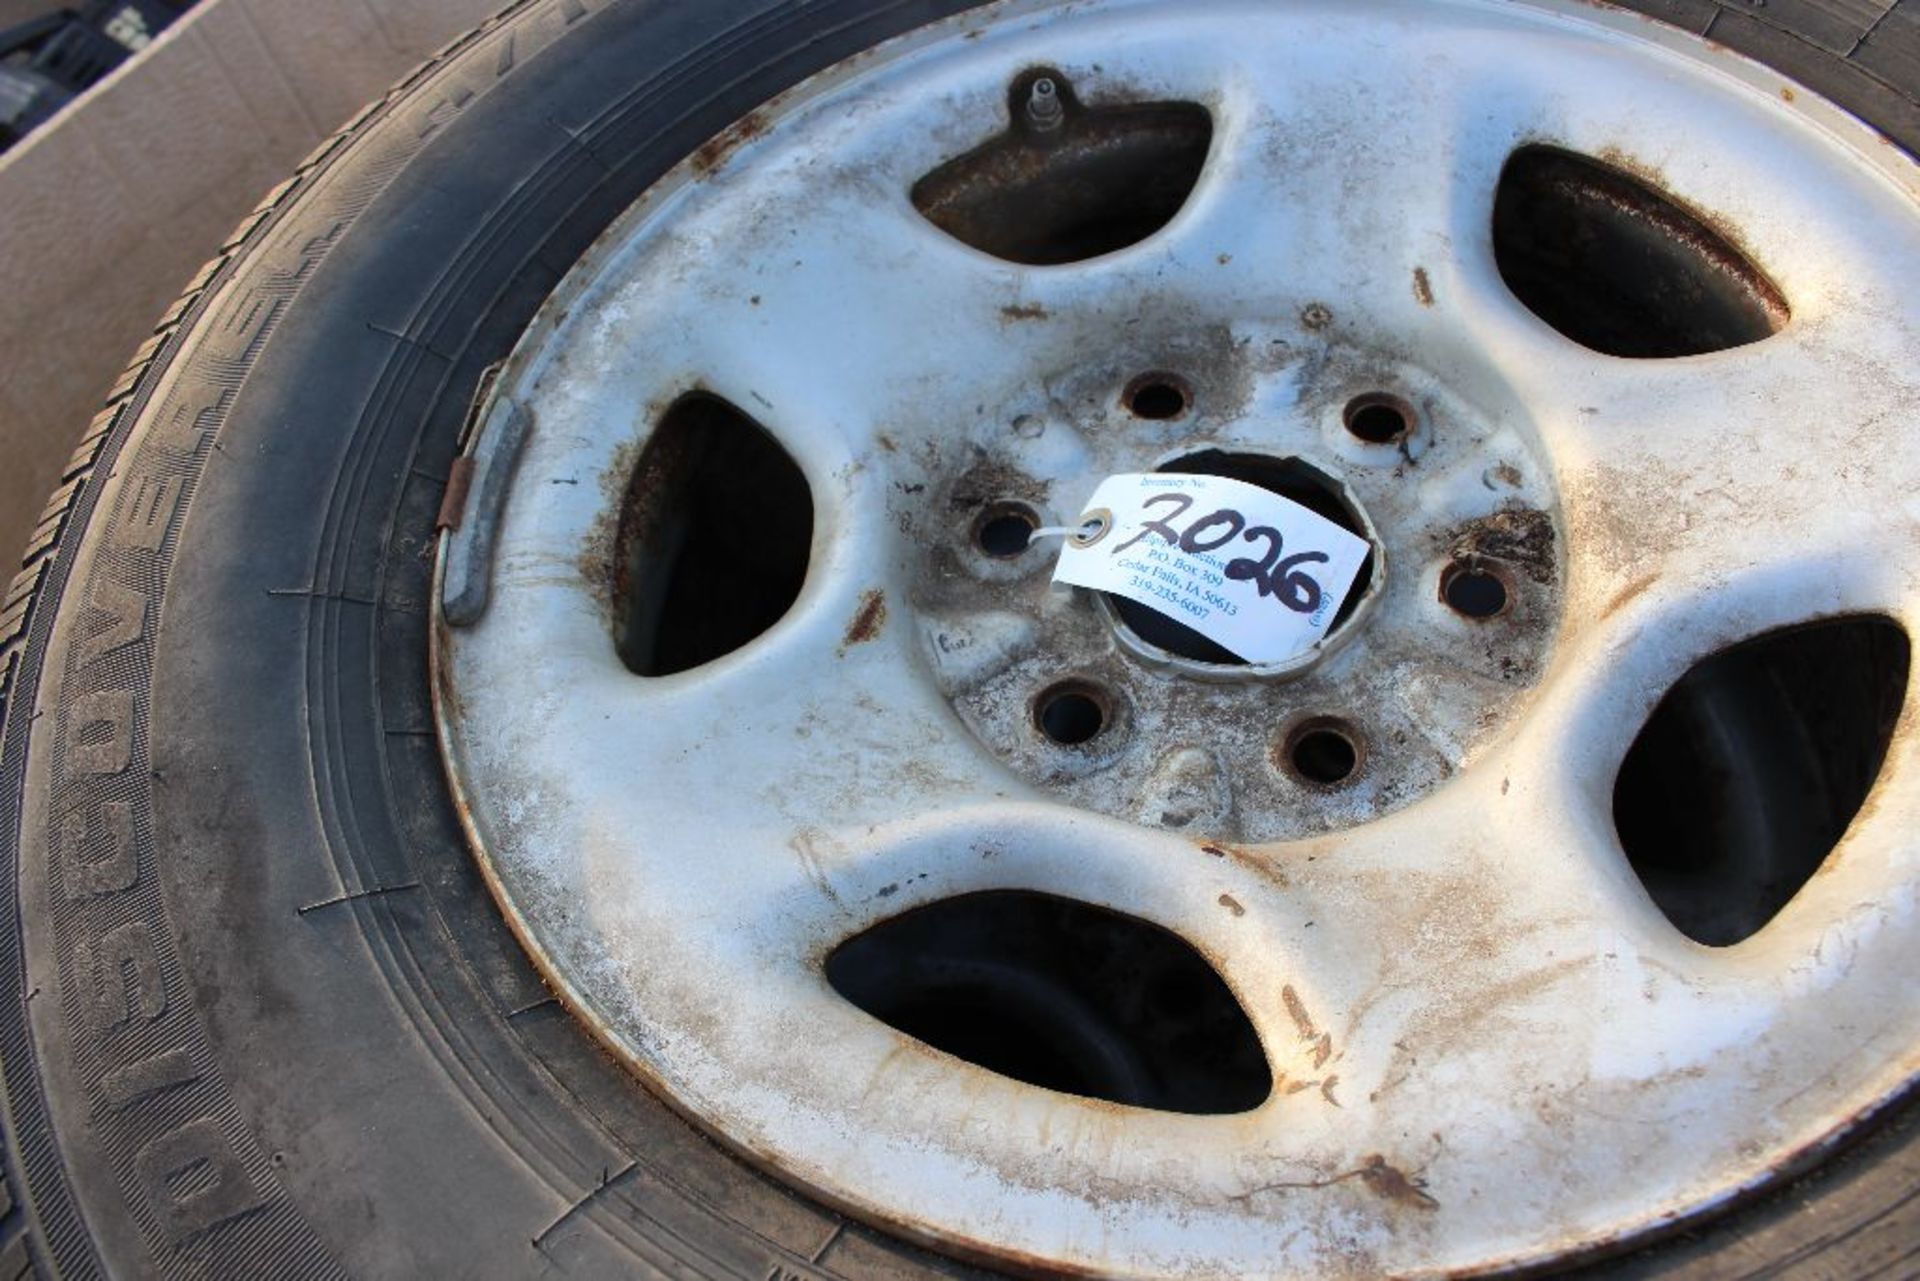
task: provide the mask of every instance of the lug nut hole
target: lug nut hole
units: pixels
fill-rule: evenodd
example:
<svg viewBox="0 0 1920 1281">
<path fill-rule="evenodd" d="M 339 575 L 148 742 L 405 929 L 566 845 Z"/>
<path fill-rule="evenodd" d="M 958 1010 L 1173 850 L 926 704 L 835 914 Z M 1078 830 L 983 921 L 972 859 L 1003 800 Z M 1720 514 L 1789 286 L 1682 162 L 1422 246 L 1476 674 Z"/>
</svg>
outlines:
<svg viewBox="0 0 1920 1281">
<path fill-rule="evenodd" d="M 1109 721 L 1109 703 L 1103 691 L 1082 681 L 1066 681 L 1050 686 L 1041 693 L 1034 703 L 1034 720 L 1041 733 L 1052 742 L 1065 746 L 1074 746 L 1086 743 L 1101 733 Z"/>
<path fill-rule="evenodd" d="M 1017 504 L 1001 503 L 987 509 L 974 524 L 974 541 L 981 553 L 996 559 L 1008 559 L 1019 556 L 1028 548 L 1033 530 L 1039 527 L 1039 518 L 1029 509 Z"/>
<path fill-rule="evenodd" d="M 1356 397 L 1347 404 L 1343 416 L 1345 427 L 1356 438 L 1367 443 L 1384 445 L 1397 443 L 1410 433 L 1416 421 L 1415 411 L 1406 401 L 1385 393 L 1370 393 Z"/>
<path fill-rule="evenodd" d="M 1337 718 L 1323 717 L 1304 722 L 1287 735 L 1281 751 L 1283 767 L 1297 778 L 1319 787 L 1336 787 L 1355 777 L 1365 758 L 1360 735 L 1350 724 Z"/>
<path fill-rule="evenodd" d="M 1440 576 L 1439 593 L 1441 601 L 1458 614 L 1471 619 L 1488 619 L 1504 613 L 1510 604 L 1510 591 L 1503 575 L 1488 566 L 1456 562 L 1446 567 Z"/>
<path fill-rule="evenodd" d="M 1123 394 L 1123 403 L 1134 416 L 1150 420 L 1171 420 L 1185 415 L 1192 402 L 1191 390 L 1182 378 L 1168 373 L 1156 372 L 1141 375 L 1129 384 Z"/>
</svg>

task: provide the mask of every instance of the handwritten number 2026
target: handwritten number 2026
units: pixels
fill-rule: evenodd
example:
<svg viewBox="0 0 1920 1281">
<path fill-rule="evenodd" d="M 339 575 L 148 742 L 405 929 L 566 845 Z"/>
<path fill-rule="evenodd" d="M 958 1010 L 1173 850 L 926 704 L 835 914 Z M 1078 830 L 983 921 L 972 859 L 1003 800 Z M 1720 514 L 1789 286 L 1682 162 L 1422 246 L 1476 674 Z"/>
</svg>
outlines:
<svg viewBox="0 0 1920 1281">
<path fill-rule="evenodd" d="M 1320 607 L 1323 592 L 1318 582 L 1298 567 L 1304 564 L 1330 561 L 1328 554 L 1311 551 L 1283 557 L 1284 541 L 1279 531 L 1264 525 L 1248 528 L 1244 514 L 1229 508 L 1220 508 L 1196 519 L 1182 531 L 1172 524 L 1193 506 L 1192 495 L 1170 492 L 1155 495 L 1142 503 L 1143 511 L 1163 504 L 1170 508 L 1163 519 L 1147 519 L 1137 535 L 1112 550 L 1115 556 L 1153 534 L 1190 554 L 1216 551 L 1237 537 L 1249 543 L 1266 543 L 1266 550 L 1259 558 L 1241 557 L 1229 561 L 1223 570 L 1228 579 L 1254 582 L 1259 596 L 1272 596 L 1292 611 L 1310 614 Z"/>
</svg>

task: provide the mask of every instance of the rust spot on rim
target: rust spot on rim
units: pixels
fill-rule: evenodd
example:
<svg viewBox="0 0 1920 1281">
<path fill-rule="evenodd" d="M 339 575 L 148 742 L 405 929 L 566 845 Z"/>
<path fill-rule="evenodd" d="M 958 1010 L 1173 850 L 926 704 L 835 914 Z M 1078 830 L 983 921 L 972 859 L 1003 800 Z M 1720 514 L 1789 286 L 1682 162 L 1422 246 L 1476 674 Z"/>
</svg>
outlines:
<svg viewBox="0 0 1920 1281">
<path fill-rule="evenodd" d="M 648 451 L 644 440 L 630 440 L 622 444 L 599 481 L 603 501 L 575 562 L 581 576 L 610 620 L 629 589 L 630 565 L 633 549 L 642 532 L 638 522 L 625 518 L 629 508 L 646 505 L 650 496 L 661 488 L 675 461 L 665 456 L 670 450 Z M 650 407 L 649 421 L 657 421 L 658 413 Z"/>
<path fill-rule="evenodd" d="M 1604 194 L 1609 202 L 1657 225 L 1664 234 L 1685 243 L 1730 278 L 1740 281 L 1778 330 L 1791 317 L 1788 302 L 1761 267 L 1740 226 L 1724 214 L 1696 206 L 1677 195 L 1664 170 L 1614 145 L 1599 150 L 1596 158 L 1651 190 L 1637 191 L 1630 186 L 1609 188 Z M 1689 218 L 1710 233 L 1703 237 L 1687 225 Z"/>
<path fill-rule="evenodd" d="M 1513 566 L 1538 584 L 1551 584 L 1556 576 L 1555 535 L 1552 520 L 1544 511 L 1528 508 L 1512 508 L 1458 526 L 1448 537 L 1448 552 L 1452 560 L 1474 567 L 1484 560 L 1499 561 Z"/>
<path fill-rule="evenodd" d="M 887 613 L 884 593 L 878 589 L 869 589 L 861 595 L 860 603 L 846 629 L 840 649 L 842 654 L 850 647 L 873 640 L 884 627 Z"/>
<path fill-rule="evenodd" d="M 1392 1165 L 1381 1154 L 1371 1154 L 1364 1158 L 1364 1163 L 1355 1173 L 1365 1187 L 1380 1198 L 1413 1208 L 1429 1211 L 1438 1208 L 1438 1202 L 1424 1190 L 1423 1183 Z"/>
<path fill-rule="evenodd" d="M 1637 579 L 1623 588 L 1609 601 L 1600 614 L 1601 619 L 1609 618 L 1634 599 L 1643 593 L 1657 581 L 1657 575 L 1648 574 Z"/>
<path fill-rule="evenodd" d="M 703 144 L 692 155 L 692 167 L 697 176 L 705 176 L 715 170 L 737 149 L 765 132 L 769 123 L 762 110 L 755 109 Z"/>
<path fill-rule="evenodd" d="M 470 455 L 464 455 L 454 460 L 448 476 L 442 502 L 436 518 L 435 529 L 456 530 L 460 528 L 464 515 L 464 510 L 476 469 L 476 460 Z"/>
<path fill-rule="evenodd" d="M 1317 1040 L 1318 1031 L 1299 996 L 1291 985 L 1285 985 L 1282 991 L 1283 1002 L 1303 1042 Z"/>
<path fill-rule="evenodd" d="M 1007 304 L 999 310 L 1004 321 L 1011 322 L 1047 319 L 1051 313 L 1042 305 L 1035 303 L 1027 304 Z"/>
<path fill-rule="evenodd" d="M 1323 1189 L 1354 1181 L 1378 1198 L 1410 1209 L 1429 1211 L 1439 1208 L 1439 1202 L 1425 1191 L 1424 1181 L 1392 1165 L 1382 1154 L 1374 1153 L 1362 1157 L 1360 1166 L 1324 1178 L 1280 1181 L 1263 1184 L 1233 1198 L 1244 1201 L 1262 1193 L 1283 1191 Z M 1322 1086 L 1323 1095 L 1338 1078 L 1330 1076 Z"/>
<path fill-rule="evenodd" d="M 1218 840 L 1195 841 L 1197 849 L 1203 853 L 1215 858 L 1231 858 L 1256 868 L 1264 869 L 1269 866 L 1269 857 L 1256 847 L 1238 845 Z"/>
<path fill-rule="evenodd" d="M 1412 286 L 1414 296 L 1419 304 L 1424 307 L 1434 306 L 1434 296 L 1429 277 L 1424 267 L 1414 268 Z"/>
</svg>

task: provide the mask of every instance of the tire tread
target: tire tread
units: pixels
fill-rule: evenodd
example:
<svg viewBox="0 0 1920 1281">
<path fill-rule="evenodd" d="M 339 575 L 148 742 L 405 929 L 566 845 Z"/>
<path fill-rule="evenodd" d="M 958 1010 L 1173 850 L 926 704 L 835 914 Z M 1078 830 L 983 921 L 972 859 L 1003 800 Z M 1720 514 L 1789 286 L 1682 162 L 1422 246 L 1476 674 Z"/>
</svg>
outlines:
<svg viewBox="0 0 1920 1281">
<path fill-rule="evenodd" d="M 513 0 L 505 8 L 419 62 L 382 95 L 368 103 L 308 153 L 291 176 L 268 191 L 186 283 L 177 299 L 162 313 L 149 337 L 137 348 L 81 436 L 34 529 L 18 570 L 0 600 L 0 736 L 4 735 L 33 625 L 41 610 L 57 601 L 64 576 L 54 573 L 77 504 L 109 455 L 109 444 L 120 440 L 127 407 L 150 391 L 177 340 L 232 267 L 305 189 L 416 84 L 432 75 L 468 47 L 543 0 Z M 54 1275 L 36 1261 L 50 1257 L 36 1230 L 29 1205 L 12 1194 L 18 1175 L 20 1146 L 10 1114 L 0 1119 L 0 1281 Z"/>
</svg>

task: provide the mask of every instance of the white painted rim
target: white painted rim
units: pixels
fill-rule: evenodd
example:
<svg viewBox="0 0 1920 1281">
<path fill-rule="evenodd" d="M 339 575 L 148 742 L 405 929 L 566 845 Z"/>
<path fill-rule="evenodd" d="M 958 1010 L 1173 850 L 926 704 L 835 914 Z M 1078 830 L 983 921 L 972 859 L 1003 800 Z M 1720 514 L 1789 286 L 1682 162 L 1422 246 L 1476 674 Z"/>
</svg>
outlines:
<svg viewBox="0 0 1920 1281">
<path fill-rule="evenodd" d="M 572 1009 L 657 1089 L 728 1142 L 836 1204 L 947 1248 L 1112 1274 L 1374 1275 L 1484 1269 L 1613 1241 L 1709 1206 L 1765 1178 L 1906 1085 L 1918 1065 L 1916 752 L 1904 718 L 1873 797 L 1822 871 L 1760 936 L 1727 950 L 1692 945 L 1649 902 L 1618 849 L 1609 809 L 1613 770 L 1660 692 L 1702 655 L 1771 627 L 1842 612 L 1880 612 L 1913 631 L 1920 455 L 1895 446 L 1920 404 L 1920 240 L 1914 167 L 1863 128 L 1765 70 L 1646 21 L 1574 4 L 1136 2 L 998 5 L 897 40 L 807 83 L 763 112 L 763 129 L 707 174 L 687 165 L 653 189 L 573 272 L 497 384 L 536 421 L 499 534 L 491 608 L 477 626 L 436 634 L 441 738 L 473 844 L 510 920 Z M 1450 727 L 1451 777 L 1375 820 L 1212 857 L 1193 841 L 1069 804 L 1009 771 L 952 712 L 910 604 L 921 551 L 887 535 L 894 464 L 923 435 L 985 430 L 960 414 L 980 386 L 1012 386 L 1088 339 L 1072 318 L 1146 296 L 1255 328 L 1329 297 L 1347 335 L 1392 336 L 1541 462 L 1565 548 L 1559 619 L 1538 679 L 1485 731 Z M 1202 1118 L 1119 1108 L 1025 1086 L 917 1046 L 834 995 L 820 961 L 838 942 L 903 909 L 986 888 L 1059 893 L 1165 925 L 1214 963 L 1257 1027 L 1280 1086 L 1252 1113 Z M 582 554 L 648 422 L 694 384 L 724 395 L 774 430 L 812 484 L 816 525 L 810 578 L 789 616 L 747 649 L 682 675 L 642 680 L 623 669 Z M 1532 140 L 1634 158 L 1684 201 L 1722 216 L 1794 305 L 1791 324 L 1765 342 L 1709 356 L 1646 363 L 1595 356 L 1543 326 L 1500 284 L 1485 231 L 1500 162 Z M 919 218 L 905 197 L 913 178 L 994 133 L 1009 78 L 1033 64 L 1060 67 L 1081 93 L 1192 99 L 1215 114 L 1209 171 L 1175 222 L 1142 244 L 1082 265 L 1021 269 L 960 247 Z M 845 623 L 876 588 L 892 605 L 872 643 L 846 645 Z M 1008 341 L 998 313 L 1014 302 L 1070 319 Z M 1430 309 L 1406 285 L 1416 264 L 1432 283 Z"/>
</svg>

